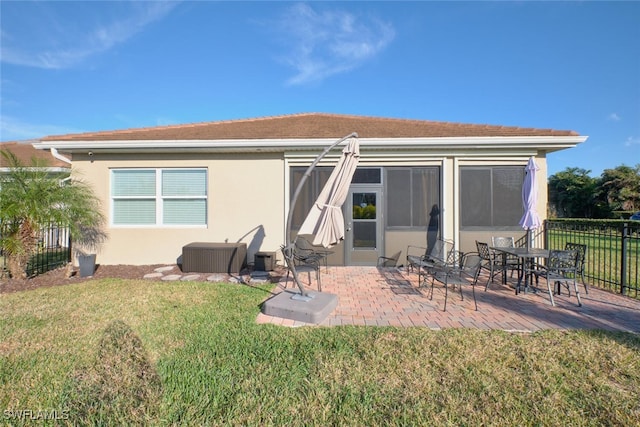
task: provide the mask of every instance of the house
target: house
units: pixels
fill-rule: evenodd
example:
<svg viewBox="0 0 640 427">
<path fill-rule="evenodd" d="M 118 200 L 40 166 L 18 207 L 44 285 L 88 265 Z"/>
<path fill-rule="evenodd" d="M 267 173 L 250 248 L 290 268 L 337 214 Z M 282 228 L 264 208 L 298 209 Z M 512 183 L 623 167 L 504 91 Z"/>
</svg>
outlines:
<svg viewBox="0 0 640 427">
<path fill-rule="evenodd" d="M 462 251 L 475 250 L 475 240 L 498 234 L 520 237 L 525 233 L 517 224 L 523 213 L 521 194 L 525 163 L 533 155 L 540 170 L 538 211 L 543 218 L 547 211 L 546 156 L 556 151 L 571 148 L 588 139 L 572 131 L 316 113 L 307 113 L 269 117 L 45 137 L 34 145 L 37 149 L 70 152 L 73 172 L 90 183 L 101 200 L 108 222 L 108 240 L 98 255 L 101 264 L 152 264 L 177 262 L 183 246 L 193 242 L 246 242 L 249 262 L 257 251 L 275 251 L 283 244 L 291 196 L 306 170 L 324 148 L 354 131 L 359 135 L 361 158 L 344 208 L 347 233 L 344 242 L 333 248 L 329 261 L 332 265 L 375 265 L 378 256 L 399 254 L 401 261 L 408 245 L 426 246 L 426 239 L 439 236 L 455 240 Z M 292 228 L 295 234 L 341 153 L 339 148 L 327 155 L 311 173 L 292 214 Z"/>
<path fill-rule="evenodd" d="M 48 151 L 36 150 L 32 144 L 33 141 L 26 142 L 23 141 L 19 142 L 8 142 L 0 143 L 0 150 L 7 151 L 13 153 L 23 166 L 30 167 L 34 158 L 46 165 L 47 170 L 53 173 L 67 174 L 70 170 L 70 162 L 64 155 L 57 153 L 54 149 L 55 155 Z M 0 173 L 6 173 L 8 167 L 6 159 L 0 155 Z"/>
</svg>

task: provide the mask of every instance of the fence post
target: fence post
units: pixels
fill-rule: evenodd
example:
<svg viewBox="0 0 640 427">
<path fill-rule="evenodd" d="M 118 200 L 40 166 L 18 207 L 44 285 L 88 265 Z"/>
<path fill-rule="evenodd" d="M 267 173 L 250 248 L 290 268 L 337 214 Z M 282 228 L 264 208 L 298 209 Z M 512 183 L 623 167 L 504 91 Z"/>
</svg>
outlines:
<svg viewBox="0 0 640 427">
<path fill-rule="evenodd" d="M 72 257 L 72 240 L 71 235 L 68 228 L 66 229 L 67 249 L 67 263 L 69 263 L 73 262 Z"/>
<path fill-rule="evenodd" d="M 621 254 L 621 278 L 620 276 L 621 289 L 620 291 L 622 295 L 626 295 L 626 291 L 627 261 L 627 243 L 629 239 L 629 233 L 628 223 L 625 222 L 622 227 Z"/>
</svg>

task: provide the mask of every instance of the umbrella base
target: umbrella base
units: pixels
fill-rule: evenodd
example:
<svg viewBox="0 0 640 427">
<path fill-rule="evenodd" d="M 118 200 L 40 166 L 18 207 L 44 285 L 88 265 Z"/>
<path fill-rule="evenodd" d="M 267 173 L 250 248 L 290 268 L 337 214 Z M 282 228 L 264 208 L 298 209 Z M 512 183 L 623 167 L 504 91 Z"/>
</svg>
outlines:
<svg viewBox="0 0 640 427">
<path fill-rule="evenodd" d="M 307 299 L 298 292 L 285 290 L 273 297 L 265 301 L 262 305 L 261 310 L 263 314 L 307 323 L 318 324 L 325 320 L 332 311 L 337 307 L 338 299 L 337 295 L 328 293 L 308 291 L 308 295 L 312 298 Z"/>
</svg>

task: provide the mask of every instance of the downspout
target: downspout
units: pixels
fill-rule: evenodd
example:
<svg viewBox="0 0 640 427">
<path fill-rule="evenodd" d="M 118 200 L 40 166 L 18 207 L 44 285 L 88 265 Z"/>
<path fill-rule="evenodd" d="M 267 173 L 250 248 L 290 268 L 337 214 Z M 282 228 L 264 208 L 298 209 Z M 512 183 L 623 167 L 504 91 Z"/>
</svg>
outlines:
<svg viewBox="0 0 640 427">
<path fill-rule="evenodd" d="M 53 157 L 70 165 L 72 164 L 72 161 L 68 158 L 60 154 L 57 149 L 52 147 L 51 149 L 50 147 L 50 151 Z"/>
<path fill-rule="evenodd" d="M 70 165 L 72 164 L 72 161 L 68 158 L 60 154 L 57 149 L 52 147 L 53 148 L 50 148 L 51 155 L 55 158 Z M 61 186 L 67 181 L 71 179 L 71 176 L 68 177 L 63 179 L 58 182 Z"/>
</svg>

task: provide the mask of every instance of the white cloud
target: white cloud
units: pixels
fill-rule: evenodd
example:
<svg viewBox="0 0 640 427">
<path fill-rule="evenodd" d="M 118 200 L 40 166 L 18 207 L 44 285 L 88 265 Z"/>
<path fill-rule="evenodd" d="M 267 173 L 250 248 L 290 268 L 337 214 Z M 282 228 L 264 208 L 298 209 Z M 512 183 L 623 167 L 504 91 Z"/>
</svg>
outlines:
<svg viewBox="0 0 640 427">
<path fill-rule="evenodd" d="M 102 15 L 103 9 L 89 8 L 84 10 L 85 14 L 78 23 L 78 16 L 66 9 L 67 14 L 46 3 L 30 3 L 29 5 L 37 9 L 27 9 L 30 20 L 20 24 L 16 22 L 9 29 L 3 28 L 1 34 L 1 60 L 5 63 L 30 67 L 49 69 L 62 69 L 71 67 L 94 55 L 107 51 L 117 45 L 125 42 L 147 26 L 167 15 L 175 6 L 176 2 L 158 1 L 118 3 L 115 18 L 113 13 Z M 110 2 L 99 6 L 104 7 L 111 7 Z M 94 12 L 88 15 L 89 11 Z M 6 22 L 10 22 L 8 17 Z"/>
<path fill-rule="evenodd" d="M 621 121 L 621 117 L 616 113 L 615 112 L 610 114 L 607 117 L 608 120 L 613 121 Z"/>
<path fill-rule="evenodd" d="M 349 71 L 374 57 L 386 48 L 396 36 L 392 25 L 375 18 L 369 19 L 355 16 L 345 11 L 335 10 L 317 12 L 307 4 L 296 4 L 289 9 L 276 24 L 276 29 L 283 35 L 289 49 L 283 61 L 296 70 L 296 74 L 288 80 L 288 84 L 295 85 L 319 81 L 336 74 Z"/>
<path fill-rule="evenodd" d="M 627 138 L 625 142 L 625 146 L 629 147 L 631 146 L 640 145 L 640 137 L 631 137 L 631 136 Z"/>
<path fill-rule="evenodd" d="M 8 116 L 4 114 L 0 116 L 0 141 L 4 142 L 11 141 L 15 141 L 35 139 L 50 135 L 58 135 L 82 132 L 77 129 L 53 125 L 28 123 L 14 117 Z"/>
</svg>

